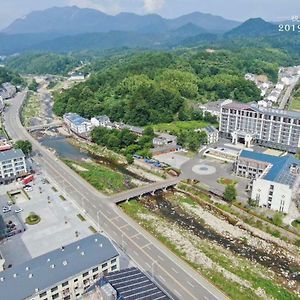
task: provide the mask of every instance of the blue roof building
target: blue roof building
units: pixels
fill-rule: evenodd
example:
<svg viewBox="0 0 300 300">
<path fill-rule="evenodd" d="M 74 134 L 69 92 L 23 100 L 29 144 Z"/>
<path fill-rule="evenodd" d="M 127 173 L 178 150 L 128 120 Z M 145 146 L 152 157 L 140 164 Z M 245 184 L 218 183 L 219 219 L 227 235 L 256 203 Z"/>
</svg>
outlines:
<svg viewBox="0 0 300 300">
<path fill-rule="evenodd" d="M 235 171 L 237 175 L 251 179 L 251 199 L 257 201 L 260 206 L 276 210 L 282 212 L 288 213 L 292 199 L 297 196 L 299 185 L 300 187 L 300 161 L 291 155 L 281 156 L 274 156 L 262 153 L 243 150 L 237 159 L 235 166 Z"/>
</svg>

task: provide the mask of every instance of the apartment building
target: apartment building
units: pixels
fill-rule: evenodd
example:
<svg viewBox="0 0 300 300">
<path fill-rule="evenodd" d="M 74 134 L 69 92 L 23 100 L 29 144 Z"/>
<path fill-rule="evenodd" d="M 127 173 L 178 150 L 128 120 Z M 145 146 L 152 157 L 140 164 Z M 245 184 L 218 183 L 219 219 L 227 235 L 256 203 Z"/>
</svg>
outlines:
<svg viewBox="0 0 300 300">
<path fill-rule="evenodd" d="M 257 201 L 259 206 L 264 207 L 278 211 L 288 213 L 293 196 L 297 194 L 296 192 L 300 185 L 300 160 L 295 159 L 292 155 L 288 155 L 279 157 L 256 152 L 244 150 L 240 152 L 240 153 L 235 163 L 235 172 L 237 176 L 248 178 L 251 180 L 251 199 Z"/>
<path fill-rule="evenodd" d="M 64 121 L 71 131 L 72 131 L 77 134 L 83 134 L 87 133 L 92 130 L 92 123 L 88 120 L 82 117 L 75 113 L 65 113 L 63 117 Z"/>
<path fill-rule="evenodd" d="M 12 181 L 21 176 L 26 175 L 27 171 L 25 156 L 22 150 L 18 149 L 14 150 L 11 150 L 0 152 L 0 184 L 4 184 Z"/>
<path fill-rule="evenodd" d="M 14 266 L 0 273 L 0 291 L 1 299 L 51 300 L 54 299 L 62 300 L 77 299 L 102 276 L 112 271 L 118 271 L 120 267 L 119 258 L 119 254 L 113 245 L 105 236 L 99 234 L 95 234 L 45 254 L 32 259 L 25 263 Z"/>
<path fill-rule="evenodd" d="M 227 104 L 221 107 L 221 114 L 219 127 L 220 135 L 226 138 L 231 138 L 233 143 L 243 142 L 249 148 L 253 142 L 262 146 L 290 152 L 293 153 L 298 153 L 300 150 L 300 113 L 298 112 L 267 108 L 260 107 L 255 104 L 245 104 L 233 102 L 234 103 Z"/>
</svg>

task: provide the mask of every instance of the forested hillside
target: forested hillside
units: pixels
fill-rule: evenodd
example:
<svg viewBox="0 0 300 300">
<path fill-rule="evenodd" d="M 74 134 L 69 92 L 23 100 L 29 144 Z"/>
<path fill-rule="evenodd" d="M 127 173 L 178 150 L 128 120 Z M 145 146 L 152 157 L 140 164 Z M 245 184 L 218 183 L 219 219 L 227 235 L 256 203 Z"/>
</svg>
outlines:
<svg viewBox="0 0 300 300">
<path fill-rule="evenodd" d="M 9 82 L 10 82 L 15 85 L 19 85 L 23 83 L 23 81 L 21 77 L 16 73 L 12 71 L 11 71 L 4 67 L 0 67 L 0 86 L 2 83 Z"/>
<path fill-rule="evenodd" d="M 26 74 L 51 74 L 64 75 L 66 74 L 80 63 L 80 60 L 73 55 L 62 55 L 51 53 L 42 53 L 38 54 L 34 53 L 27 53 L 29 54 L 24 54 L 10 58 L 6 63 L 8 67 L 21 73 Z"/>
<path fill-rule="evenodd" d="M 88 81 L 77 85 L 64 93 L 56 95 L 54 110 L 56 114 L 61 116 L 66 112 L 76 112 L 83 116 L 88 117 L 99 114 L 107 114 L 114 120 L 121 120 L 132 124 L 143 125 L 191 119 L 189 107 L 194 103 L 205 102 L 212 100 L 231 98 L 243 102 L 255 101 L 260 99 L 260 93 L 255 84 L 244 79 L 244 73 L 249 72 L 268 75 L 272 80 L 276 81 L 279 64 L 289 61 L 289 55 L 279 50 L 271 49 L 240 49 L 240 51 L 218 50 L 208 52 L 204 50 L 196 49 L 186 50 L 171 52 L 152 52 L 132 54 L 116 59 L 112 58 L 108 61 L 96 64 L 99 69 Z"/>
</svg>

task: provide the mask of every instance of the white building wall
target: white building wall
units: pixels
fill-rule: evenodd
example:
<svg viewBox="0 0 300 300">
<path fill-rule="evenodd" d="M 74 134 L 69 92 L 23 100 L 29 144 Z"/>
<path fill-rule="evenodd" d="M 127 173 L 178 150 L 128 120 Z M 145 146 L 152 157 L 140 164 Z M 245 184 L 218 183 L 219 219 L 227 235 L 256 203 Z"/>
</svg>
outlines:
<svg viewBox="0 0 300 300">
<path fill-rule="evenodd" d="M 81 274 L 76 274 L 72 277 L 68 278 L 54 286 L 48 287 L 48 289 L 46 290 L 37 291 L 36 294 L 31 297 L 27 298 L 27 300 L 46 300 L 50 299 L 65 300 L 69 299 L 71 300 L 76 299 L 80 299 L 82 295 L 88 287 L 92 285 L 96 280 L 100 278 L 103 272 L 108 271 L 106 272 L 119 271 L 120 269 L 120 261 L 118 256 L 109 260 L 97 266 L 95 266 L 89 270 L 83 270 Z M 99 270 L 93 270 L 97 268 Z"/>
<path fill-rule="evenodd" d="M 288 213 L 291 202 L 292 196 L 292 191 L 288 185 L 286 185 L 261 179 L 257 179 L 253 181 L 251 197 L 252 200 L 257 200 L 259 205 L 260 206 L 269 208 L 281 212 Z M 271 186 L 273 186 L 273 191 L 271 187 Z"/>
</svg>

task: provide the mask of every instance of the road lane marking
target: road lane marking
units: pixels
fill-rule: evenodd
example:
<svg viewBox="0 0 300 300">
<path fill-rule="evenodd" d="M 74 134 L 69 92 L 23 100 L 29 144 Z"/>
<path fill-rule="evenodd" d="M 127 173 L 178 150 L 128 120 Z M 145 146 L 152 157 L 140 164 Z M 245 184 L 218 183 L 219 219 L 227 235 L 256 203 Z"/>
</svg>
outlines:
<svg viewBox="0 0 300 300">
<path fill-rule="evenodd" d="M 192 288 L 196 288 L 195 287 L 191 282 L 187 281 L 187 282 Z"/>
<path fill-rule="evenodd" d="M 171 267 L 171 268 L 177 275 L 179 273 L 175 268 Z"/>
<path fill-rule="evenodd" d="M 174 290 L 174 291 L 181 299 L 182 295 L 175 289 Z"/>
<path fill-rule="evenodd" d="M 160 275 L 159 274 L 159 278 L 166 283 L 166 280 Z"/>
<path fill-rule="evenodd" d="M 148 246 L 152 244 L 149 243 L 141 247 L 143 249 L 144 248 L 148 248 Z"/>
<path fill-rule="evenodd" d="M 162 261 L 164 261 L 164 259 L 159 255 L 157 255 L 158 259 Z"/>
</svg>

